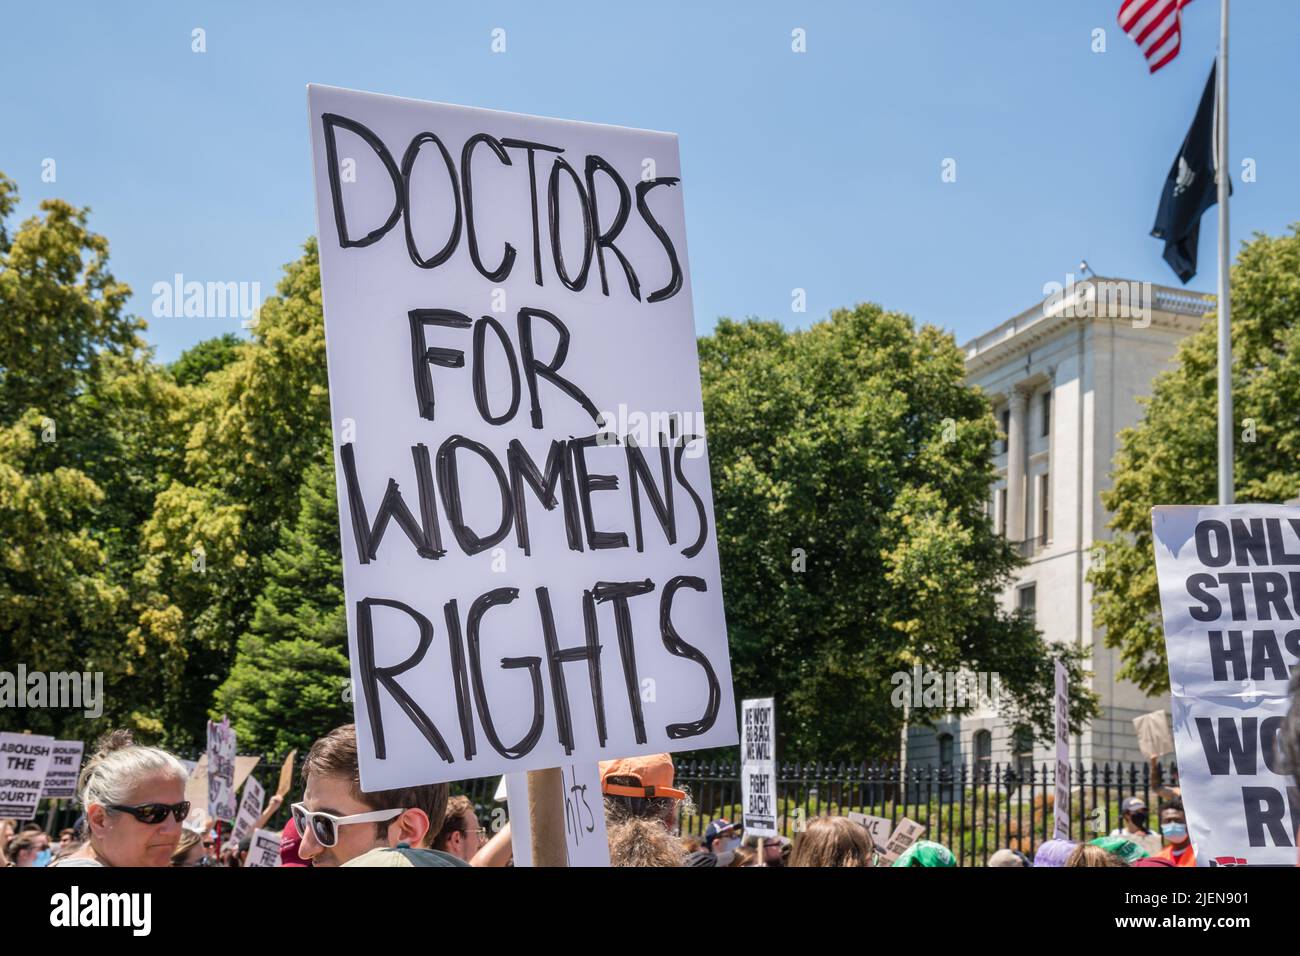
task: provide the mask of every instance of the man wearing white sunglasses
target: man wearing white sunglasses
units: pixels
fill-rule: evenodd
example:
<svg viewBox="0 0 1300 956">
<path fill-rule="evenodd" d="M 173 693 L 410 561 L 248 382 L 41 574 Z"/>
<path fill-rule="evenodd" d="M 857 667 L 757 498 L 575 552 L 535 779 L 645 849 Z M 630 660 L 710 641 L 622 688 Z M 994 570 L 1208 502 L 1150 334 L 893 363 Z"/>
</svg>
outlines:
<svg viewBox="0 0 1300 956">
<path fill-rule="evenodd" d="M 417 850 L 423 865 L 444 866 L 466 865 L 446 854 L 426 848 L 440 830 L 446 810 L 449 789 L 446 784 L 427 785 L 365 794 L 360 788 L 355 725 L 349 724 L 335 729 L 314 743 L 303 766 L 305 789 L 303 801 L 292 806 L 293 819 L 302 839 L 297 853 L 314 866 L 339 866 L 377 849 L 404 847 Z"/>
</svg>

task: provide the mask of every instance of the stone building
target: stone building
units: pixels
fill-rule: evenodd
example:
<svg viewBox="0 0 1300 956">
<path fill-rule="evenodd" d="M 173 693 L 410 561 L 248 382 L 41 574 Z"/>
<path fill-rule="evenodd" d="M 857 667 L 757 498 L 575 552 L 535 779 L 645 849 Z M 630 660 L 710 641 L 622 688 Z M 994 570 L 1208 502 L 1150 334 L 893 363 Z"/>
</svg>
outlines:
<svg viewBox="0 0 1300 956">
<path fill-rule="evenodd" d="M 1095 277 L 1068 283 L 1042 301 L 965 344 L 967 379 L 990 396 L 1005 438 L 995 450 L 998 473 L 987 507 L 997 529 L 1018 546 L 1027 562 L 1002 597 L 1007 606 L 1030 608 L 1047 641 L 1085 646 L 1091 651 L 1092 686 L 1100 695 L 1101 715 L 1071 742 L 1071 761 L 1142 761 L 1132 723 L 1134 716 L 1167 706 L 1167 698 L 1150 698 L 1129 682 L 1116 679 L 1120 652 L 1105 647 L 1102 632 L 1092 621 L 1091 588 L 1085 578 L 1094 545 L 1109 537 L 1107 512 L 1099 497 L 1108 486 L 1121 430 L 1137 423 L 1143 412 L 1136 399 L 1150 393 L 1154 377 L 1169 366 L 1179 341 L 1199 328 L 1214 300 L 1158 285 Z M 909 765 L 1047 762 L 1054 758 L 1050 740 L 1035 740 L 1023 729 L 1012 726 L 987 707 L 958 719 L 914 710 L 907 736 Z"/>
</svg>

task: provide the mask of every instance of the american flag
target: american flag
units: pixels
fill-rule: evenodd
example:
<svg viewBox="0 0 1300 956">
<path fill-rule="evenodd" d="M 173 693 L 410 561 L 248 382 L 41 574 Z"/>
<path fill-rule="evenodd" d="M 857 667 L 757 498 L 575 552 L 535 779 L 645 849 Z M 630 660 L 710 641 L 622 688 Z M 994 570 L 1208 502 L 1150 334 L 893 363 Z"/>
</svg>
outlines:
<svg viewBox="0 0 1300 956">
<path fill-rule="evenodd" d="M 1175 58 L 1180 50 L 1181 30 L 1181 10 L 1192 0 L 1123 0 L 1117 19 L 1120 26 L 1139 46 L 1149 65 L 1150 72 L 1154 73 Z"/>
</svg>

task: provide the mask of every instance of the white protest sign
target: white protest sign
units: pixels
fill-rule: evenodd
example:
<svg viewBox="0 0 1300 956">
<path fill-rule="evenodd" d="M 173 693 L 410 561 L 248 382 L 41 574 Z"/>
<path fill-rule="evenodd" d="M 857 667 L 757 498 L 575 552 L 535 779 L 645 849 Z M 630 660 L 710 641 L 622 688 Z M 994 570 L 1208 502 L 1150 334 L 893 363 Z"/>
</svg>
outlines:
<svg viewBox="0 0 1300 956">
<path fill-rule="evenodd" d="M 887 818 L 863 814 L 856 811 L 849 811 L 846 816 L 851 820 L 863 826 L 867 831 L 876 849 L 881 852 L 885 852 L 892 829 L 892 824 Z"/>
<path fill-rule="evenodd" d="M 1295 864 L 1294 821 L 1299 815 L 1293 781 L 1283 773 L 1275 739 L 1287 711 L 1289 671 L 1300 656 L 1300 534 L 1300 508 L 1266 505 L 1174 506 L 1153 508 L 1154 546 L 1169 665 L 1174 738 L 1182 797 L 1198 866 Z"/>
<path fill-rule="evenodd" d="M 1133 720 L 1140 751 L 1148 758 L 1156 758 L 1174 751 L 1174 743 L 1166 713 L 1162 710 L 1142 715 Z"/>
<path fill-rule="evenodd" d="M 744 700 L 742 704 L 742 800 L 743 826 L 747 835 L 773 837 L 778 835 L 776 816 L 775 710 L 773 698 Z"/>
<path fill-rule="evenodd" d="M 42 792 L 41 797 L 63 799 L 75 797 L 85 742 L 56 740 L 53 745 L 51 758 Z"/>
<path fill-rule="evenodd" d="M 28 734 L 0 732 L 0 818 L 12 818 L 20 821 L 34 819 L 53 752 L 55 741 L 54 737 Z"/>
<path fill-rule="evenodd" d="M 241 802 L 232 832 L 232 840 L 237 843 L 241 841 L 243 837 L 252 831 L 263 810 L 265 795 L 264 788 L 255 778 L 249 777 L 245 783 Z"/>
<path fill-rule="evenodd" d="M 1055 752 L 1056 763 L 1054 777 L 1055 784 L 1054 807 L 1054 839 L 1070 839 L 1070 802 L 1069 713 L 1068 671 L 1060 659 L 1055 662 L 1055 692 L 1054 696 Z"/>
<path fill-rule="evenodd" d="M 207 721 L 207 768 L 208 812 L 214 819 L 231 821 L 235 819 L 237 806 L 235 792 L 235 757 L 236 743 L 234 730 L 224 718 L 220 723 Z"/>
<path fill-rule="evenodd" d="M 904 816 L 899 822 L 890 836 L 880 862 L 885 865 L 890 865 L 924 834 L 926 827 Z"/>
<path fill-rule="evenodd" d="M 196 762 L 182 761 L 183 765 L 189 763 L 189 776 L 187 780 L 185 799 L 194 805 L 203 808 L 206 812 L 207 802 L 208 770 L 208 759 L 205 751 Z M 235 767 L 233 783 L 233 789 L 236 793 L 260 761 L 260 755 L 236 755 L 235 760 Z"/>
<path fill-rule="evenodd" d="M 369 791 L 737 743 L 731 681 L 702 410 L 677 141 L 668 134 L 474 109 L 312 86 L 308 94 L 351 667 L 362 787 Z"/>
<path fill-rule="evenodd" d="M 277 867 L 280 862 L 279 850 L 281 838 L 280 832 L 263 829 L 256 829 L 250 839 L 250 844 L 244 866 L 249 867 Z"/>
<path fill-rule="evenodd" d="M 599 766 L 595 764 L 562 766 L 564 785 L 567 863 L 568 867 L 609 867 L 610 861 Z M 513 862 L 516 867 L 531 867 L 531 832 L 528 811 L 527 773 L 504 775 L 510 823 Z"/>
</svg>

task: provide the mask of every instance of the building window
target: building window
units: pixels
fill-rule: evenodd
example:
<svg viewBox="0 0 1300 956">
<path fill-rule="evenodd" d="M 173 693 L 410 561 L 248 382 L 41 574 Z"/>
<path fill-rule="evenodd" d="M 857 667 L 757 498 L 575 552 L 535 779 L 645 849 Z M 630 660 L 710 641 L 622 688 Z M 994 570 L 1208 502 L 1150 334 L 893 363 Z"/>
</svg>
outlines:
<svg viewBox="0 0 1300 956">
<path fill-rule="evenodd" d="M 1039 478 L 1039 528 L 1041 544 L 1046 544 L 1050 535 L 1050 473 L 1045 472 Z"/>
<path fill-rule="evenodd" d="M 992 733 L 987 730 L 979 730 L 973 736 L 975 779 L 987 781 L 991 773 L 992 757 Z"/>
<path fill-rule="evenodd" d="M 954 739 L 952 734 L 948 733 L 943 733 L 938 736 L 940 770 L 950 771 L 953 765 L 954 749 Z"/>
<path fill-rule="evenodd" d="M 997 511 L 998 533 L 1005 536 L 1007 529 L 1007 488 L 1000 488 L 997 493 Z"/>
<path fill-rule="evenodd" d="M 1032 730 L 1028 727 L 1020 726 L 1015 729 L 1012 741 L 1013 757 L 1017 773 L 1022 781 L 1028 782 L 1031 778 L 1033 767 L 1033 747 L 1034 743 Z"/>
<path fill-rule="evenodd" d="M 1041 417 L 1042 415 L 1041 430 L 1041 435 L 1045 437 L 1050 435 L 1051 425 L 1052 393 L 1049 389 L 1042 394 Z"/>
<path fill-rule="evenodd" d="M 999 442 L 999 453 L 1004 454 L 1008 452 L 1009 446 L 1009 433 L 1010 417 L 1011 413 L 1009 408 L 1004 408 L 1000 413 L 1000 418 L 1001 430 L 1004 436 Z"/>
<path fill-rule="evenodd" d="M 1035 621 L 1036 613 L 1036 585 L 1031 583 L 1018 589 L 1017 598 L 1017 606 L 1020 611 L 1025 613 L 1031 622 Z"/>
</svg>

